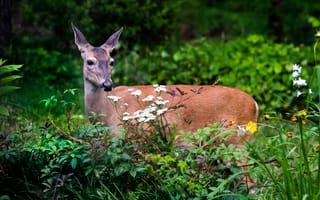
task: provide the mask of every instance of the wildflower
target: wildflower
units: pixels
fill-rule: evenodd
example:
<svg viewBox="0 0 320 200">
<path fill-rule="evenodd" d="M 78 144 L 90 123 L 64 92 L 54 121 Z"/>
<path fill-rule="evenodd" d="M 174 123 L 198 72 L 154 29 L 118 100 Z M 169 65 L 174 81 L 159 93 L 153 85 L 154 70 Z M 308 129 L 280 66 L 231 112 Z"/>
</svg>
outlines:
<svg viewBox="0 0 320 200">
<path fill-rule="evenodd" d="M 292 77 L 296 78 L 300 76 L 300 73 L 298 71 L 293 71 L 292 76 Z"/>
<path fill-rule="evenodd" d="M 127 116 L 131 115 L 127 112 L 121 113 L 125 116 Z"/>
<path fill-rule="evenodd" d="M 145 98 L 141 100 L 144 102 L 149 102 L 153 101 L 154 97 L 153 95 L 149 95 Z"/>
<path fill-rule="evenodd" d="M 287 136 L 288 138 L 292 138 L 293 136 L 293 132 L 289 131 L 288 133 L 287 131 Z"/>
<path fill-rule="evenodd" d="M 266 120 L 269 120 L 270 119 L 270 115 L 267 114 L 262 117 Z"/>
<path fill-rule="evenodd" d="M 309 89 L 309 94 L 312 94 L 312 89 Z"/>
<path fill-rule="evenodd" d="M 114 102 L 116 102 L 120 100 L 122 98 L 118 96 L 108 96 L 106 97 Z"/>
<path fill-rule="evenodd" d="M 154 91 L 159 93 L 162 92 L 166 92 L 167 91 L 164 85 L 160 85 L 160 86 L 155 87 Z"/>
<path fill-rule="evenodd" d="M 158 115 L 161 115 L 165 113 L 168 109 L 166 108 L 162 108 L 164 109 L 160 109 L 156 111 L 157 116 Z"/>
<path fill-rule="evenodd" d="M 320 30 L 318 30 L 315 35 L 316 38 L 320 38 Z"/>
<path fill-rule="evenodd" d="M 141 90 L 138 90 L 131 92 L 131 95 L 134 96 L 139 96 L 143 93 L 142 92 Z"/>
<path fill-rule="evenodd" d="M 249 121 L 246 126 L 245 130 L 251 132 L 249 133 L 254 134 L 256 131 L 257 133 L 257 123 L 250 121 Z"/>
<path fill-rule="evenodd" d="M 298 110 L 298 115 L 301 116 L 306 116 L 307 114 L 305 110 L 300 110 L 299 112 Z"/>
<path fill-rule="evenodd" d="M 132 116 L 123 116 L 122 120 L 124 121 L 128 121 L 134 119 L 136 117 Z"/>
<path fill-rule="evenodd" d="M 296 122 L 297 121 L 297 117 L 296 116 L 292 116 L 291 119 L 292 122 Z"/>
<path fill-rule="evenodd" d="M 158 105 L 164 105 L 170 102 L 168 101 L 170 100 L 163 100 L 165 101 L 157 100 L 154 102 Z"/>
<path fill-rule="evenodd" d="M 293 85 L 302 86 L 307 86 L 306 80 L 302 79 L 299 77 L 298 79 L 294 80 L 293 81 Z"/>
<path fill-rule="evenodd" d="M 156 116 L 152 115 L 148 116 L 147 118 L 145 118 L 144 122 L 147 122 L 152 121 L 156 119 Z"/>
<path fill-rule="evenodd" d="M 144 111 L 145 112 L 150 112 L 151 113 L 156 111 L 157 109 L 157 107 L 152 104 L 153 105 L 148 106 Z"/>
<path fill-rule="evenodd" d="M 299 91 L 301 90 L 297 90 L 297 97 L 301 97 L 299 96 L 303 95 L 303 92 Z"/>
<path fill-rule="evenodd" d="M 297 65 L 299 64 L 294 64 L 292 68 L 293 71 L 298 73 L 299 75 L 301 72 L 301 66 Z"/>
<path fill-rule="evenodd" d="M 245 135 L 246 134 L 246 130 L 240 126 L 237 127 L 238 131 L 238 135 L 241 136 Z"/>
</svg>

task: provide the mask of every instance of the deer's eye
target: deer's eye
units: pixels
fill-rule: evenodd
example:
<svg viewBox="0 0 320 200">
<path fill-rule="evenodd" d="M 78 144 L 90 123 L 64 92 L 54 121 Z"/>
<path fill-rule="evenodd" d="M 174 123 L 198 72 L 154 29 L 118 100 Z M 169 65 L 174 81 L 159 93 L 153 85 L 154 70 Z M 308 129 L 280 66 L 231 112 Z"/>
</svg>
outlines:
<svg viewBox="0 0 320 200">
<path fill-rule="evenodd" d="M 111 66 L 115 65 L 114 64 L 114 61 L 112 59 L 109 64 Z"/>
<path fill-rule="evenodd" d="M 87 60 L 87 65 L 94 65 L 94 61 L 92 60 Z"/>
</svg>

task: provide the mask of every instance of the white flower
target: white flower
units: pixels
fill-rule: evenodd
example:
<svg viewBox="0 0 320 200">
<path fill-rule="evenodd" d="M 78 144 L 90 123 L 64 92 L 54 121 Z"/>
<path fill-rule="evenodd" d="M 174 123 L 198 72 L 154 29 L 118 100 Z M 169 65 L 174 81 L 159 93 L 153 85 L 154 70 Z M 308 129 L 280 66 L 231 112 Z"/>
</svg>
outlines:
<svg viewBox="0 0 320 200">
<path fill-rule="evenodd" d="M 131 92 L 131 95 L 134 96 L 139 96 L 143 93 L 142 92 L 141 90 L 138 90 Z"/>
<path fill-rule="evenodd" d="M 131 115 L 127 112 L 124 112 L 123 114 L 124 116 L 128 116 Z"/>
<path fill-rule="evenodd" d="M 134 116 L 123 116 L 122 120 L 124 121 L 128 121 L 135 118 Z"/>
<path fill-rule="evenodd" d="M 297 97 L 299 97 L 304 93 L 298 90 L 297 91 Z"/>
<path fill-rule="evenodd" d="M 155 115 L 151 115 L 149 116 L 146 118 L 145 118 L 144 122 L 148 122 L 156 119 L 156 116 Z"/>
<path fill-rule="evenodd" d="M 141 100 L 144 102 L 149 102 L 153 101 L 154 97 L 153 95 L 149 95 L 145 98 Z"/>
<path fill-rule="evenodd" d="M 166 92 L 167 91 L 165 86 L 163 85 L 161 85 L 159 86 L 154 89 L 154 91 L 159 93 L 162 92 Z"/>
<path fill-rule="evenodd" d="M 165 113 L 168 109 L 166 108 L 161 109 L 157 110 L 157 115 L 161 115 Z"/>
<path fill-rule="evenodd" d="M 310 88 L 309 90 L 309 94 L 312 94 L 312 90 Z"/>
<path fill-rule="evenodd" d="M 292 70 L 298 72 L 300 75 L 301 71 L 301 66 L 297 65 L 299 64 L 295 64 L 292 66 Z"/>
<path fill-rule="evenodd" d="M 143 111 L 148 112 L 155 112 L 157 109 L 157 107 L 156 107 L 152 105 L 153 106 L 149 106 Z"/>
<path fill-rule="evenodd" d="M 114 102 L 116 102 L 120 100 L 122 98 L 118 96 L 108 96 L 106 97 Z"/>
<path fill-rule="evenodd" d="M 294 78 L 296 78 L 300 76 L 300 73 L 296 71 L 293 71 L 292 76 Z"/>
<path fill-rule="evenodd" d="M 298 79 L 294 80 L 293 81 L 293 85 L 302 86 L 307 86 L 306 80 L 302 79 L 299 77 Z"/>
<path fill-rule="evenodd" d="M 154 102 L 158 105 L 164 105 L 170 102 L 168 101 L 170 100 L 163 100 L 165 101 L 157 100 Z"/>
<path fill-rule="evenodd" d="M 243 128 L 239 126 L 237 127 L 238 131 L 237 131 L 239 136 L 242 136 L 246 134 L 246 130 Z"/>
</svg>

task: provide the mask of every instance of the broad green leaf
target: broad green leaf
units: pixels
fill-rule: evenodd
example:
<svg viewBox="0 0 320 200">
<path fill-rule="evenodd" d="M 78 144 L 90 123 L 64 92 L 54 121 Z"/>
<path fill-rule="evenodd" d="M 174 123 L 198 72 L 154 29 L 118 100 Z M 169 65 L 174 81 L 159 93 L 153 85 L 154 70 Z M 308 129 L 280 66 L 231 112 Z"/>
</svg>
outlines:
<svg viewBox="0 0 320 200">
<path fill-rule="evenodd" d="M 71 161 L 71 165 L 72 169 L 75 169 L 77 165 L 77 158 L 73 158 Z"/>
</svg>

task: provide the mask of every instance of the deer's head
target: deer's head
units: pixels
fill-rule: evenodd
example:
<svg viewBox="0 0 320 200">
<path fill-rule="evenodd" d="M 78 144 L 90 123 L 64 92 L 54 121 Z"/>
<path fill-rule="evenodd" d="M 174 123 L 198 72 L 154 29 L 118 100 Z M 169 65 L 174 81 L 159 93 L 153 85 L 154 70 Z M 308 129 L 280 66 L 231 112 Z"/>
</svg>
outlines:
<svg viewBox="0 0 320 200">
<path fill-rule="evenodd" d="M 122 28 L 113 34 L 107 39 L 105 43 L 98 47 L 95 47 L 89 44 L 81 31 L 72 24 L 73 33 L 74 31 L 75 43 L 80 51 L 84 62 L 83 66 L 84 68 L 84 79 L 89 82 L 95 87 L 100 88 L 104 88 L 105 91 L 112 91 L 113 83 L 111 77 L 112 68 L 114 61 L 110 55 L 112 51 L 117 43 L 122 32 L 123 28 Z"/>
</svg>

